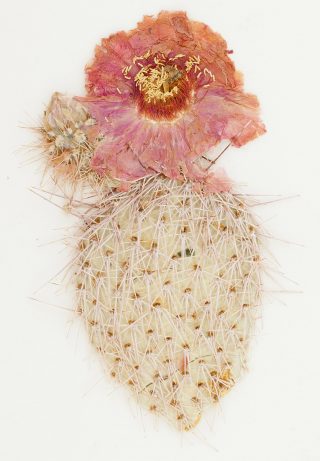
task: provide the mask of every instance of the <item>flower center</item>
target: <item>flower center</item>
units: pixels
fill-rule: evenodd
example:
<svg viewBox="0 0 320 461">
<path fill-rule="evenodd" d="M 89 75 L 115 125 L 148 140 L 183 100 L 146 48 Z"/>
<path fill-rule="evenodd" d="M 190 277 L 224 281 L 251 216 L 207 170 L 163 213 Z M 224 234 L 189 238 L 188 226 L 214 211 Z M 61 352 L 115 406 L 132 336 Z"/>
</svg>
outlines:
<svg viewBox="0 0 320 461">
<path fill-rule="evenodd" d="M 192 85 L 185 68 L 179 65 L 162 54 L 158 56 L 152 56 L 147 53 L 147 57 L 142 64 L 140 61 L 137 65 L 141 68 L 134 77 L 136 92 L 136 100 L 139 112 L 145 117 L 151 120 L 158 121 L 171 121 L 179 117 L 182 112 L 187 109 L 191 100 L 191 93 Z"/>
<path fill-rule="evenodd" d="M 146 102 L 149 103 L 165 102 L 179 93 L 179 88 L 178 83 L 182 76 L 181 72 L 176 66 L 168 65 L 158 65 L 152 68 L 150 64 L 141 69 L 135 76 L 135 81 Z"/>
<path fill-rule="evenodd" d="M 134 56 L 131 65 L 125 67 L 121 70 L 125 80 L 132 80 L 134 97 L 140 114 L 149 119 L 155 121 L 173 121 L 180 117 L 183 112 L 186 111 L 192 102 L 193 94 L 193 89 L 201 82 L 202 86 L 206 87 L 216 79 L 210 70 L 202 66 L 200 56 L 180 54 L 175 54 L 171 52 L 166 55 L 160 52 L 153 54 L 148 50 L 141 56 Z M 117 88 L 120 94 L 122 92 Z"/>
</svg>

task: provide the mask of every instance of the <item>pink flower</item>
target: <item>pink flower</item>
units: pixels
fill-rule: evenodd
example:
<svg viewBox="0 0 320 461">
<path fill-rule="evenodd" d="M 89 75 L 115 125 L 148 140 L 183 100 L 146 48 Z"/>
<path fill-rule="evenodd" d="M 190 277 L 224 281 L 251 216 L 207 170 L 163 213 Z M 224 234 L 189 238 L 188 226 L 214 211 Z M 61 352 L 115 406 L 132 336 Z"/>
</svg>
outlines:
<svg viewBox="0 0 320 461">
<path fill-rule="evenodd" d="M 227 139 L 235 146 L 240 146 L 265 132 L 265 128 L 258 115 L 259 103 L 254 95 L 244 93 L 241 74 L 236 71 L 223 38 L 204 24 L 189 20 L 184 12 L 162 12 L 156 17 L 146 16 L 136 29 L 129 32 L 120 32 L 102 40 L 101 45 L 96 47 L 94 60 L 87 68 L 87 97 L 78 98 L 96 120 L 104 138 L 95 151 L 91 166 L 98 172 L 123 181 L 131 181 L 155 172 L 159 172 L 170 178 L 181 179 L 187 178 L 195 182 L 204 184 L 207 189 L 216 192 L 228 190 L 231 184 L 222 172 L 209 173 L 198 165 L 197 159 L 222 140 Z"/>
</svg>

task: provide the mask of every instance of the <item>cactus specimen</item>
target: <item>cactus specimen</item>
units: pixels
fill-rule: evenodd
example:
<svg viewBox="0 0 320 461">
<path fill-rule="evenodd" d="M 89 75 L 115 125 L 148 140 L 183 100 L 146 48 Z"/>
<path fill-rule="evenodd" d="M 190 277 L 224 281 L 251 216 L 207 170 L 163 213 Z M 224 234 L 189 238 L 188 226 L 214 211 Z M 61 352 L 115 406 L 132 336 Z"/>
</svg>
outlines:
<svg viewBox="0 0 320 461">
<path fill-rule="evenodd" d="M 206 405 L 219 400 L 237 381 L 246 365 L 247 350 L 261 296 L 261 271 L 259 230 L 245 197 L 235 194 L 225 173 L 206 157 L 207 152 L 224 139 L 238 147 L 266 131 L 258 116 L 258 102 L 255 96 L 243 92 L 241 75 L 235 69 L 223 39 L 203 24 L 191 21 L 181 12 L 162 12 L 156 17 L 145 17 L 135 30 L 116 34 L 104 39 L 96 49 L 94 61 L 87 67 L 87 96 L 72 98 L 55 93 L 45 113 L 41 127 L 42 145 L 57 180 L 76 188 L 88 184 L 100 187 L 97 200 L 83 216 L 76 263 L 77 311 L 83 316 L 91 341 L 103 358 L 112 377 L 130 388 L 141 403 L 153 412 L 164 416 L 182 430 L 189 430 L 197 424 Z"/>
</svg>

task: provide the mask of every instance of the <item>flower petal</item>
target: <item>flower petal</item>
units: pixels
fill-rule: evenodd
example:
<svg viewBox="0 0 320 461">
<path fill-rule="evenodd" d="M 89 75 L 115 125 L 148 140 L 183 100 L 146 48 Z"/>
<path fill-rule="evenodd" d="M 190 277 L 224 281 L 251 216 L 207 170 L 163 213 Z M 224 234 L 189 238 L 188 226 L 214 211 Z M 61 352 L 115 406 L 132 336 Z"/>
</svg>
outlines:
<svg viewBox="0 0 320 461">
<path fill-rule="evenodd" d="M 115 179 L 129 181 L 142 178 L 151 172 L 143 166 L 129 145 L 125 143 L 125 140 L 119 144 L 119 139 L 107 136 L 100 144 L 95 153 L 92 163 L 92 168 L 97 172 L 102 175 L 106 174 Z"/>
<path fill-rule="evenodd" d="M 84 97 L 75 98 L 82 103 L 93 117 L 97 120 L 101 133 L 105 134 L 111 134 L 115 137 L 120 136 L 130 128 L 135 120 L 138 123 L 137 111 L 133 103 L 130 99 L 117 95 L 110 95 L 102 98 Z"/>
<path fill-rule="evenodd" d="M 95 48 L 95 57 L 92 63 L 86 67 L 87 80 L 86 87 L 89 95 L 94 96 L 101 96 L 123 94 L 127 95 L 132 93 L 132 86 L 129 80 L 124 78 L 122 70 L 125 66 L 129 66 L 134 55 L 134 51 L 128 41 L 126 32 L 120 32 L 100 41 L 102 45 Z"/>
<path fill-rule="evenodd" d="M 266 131 L 265 127 L 259 117 L 259 103 L 256 97 L 253 95 L 218 87 L 209 89 L 201 97 L 198 93 L 198 102 L 195 103 L 194 108 L 197 111 L 203 127 L 203 132 L 212 138 L 212 146 L 224 139 L 229 139 L 233 145 L 238 147 L 244 144 L 262 134 Z"/>
</svg>

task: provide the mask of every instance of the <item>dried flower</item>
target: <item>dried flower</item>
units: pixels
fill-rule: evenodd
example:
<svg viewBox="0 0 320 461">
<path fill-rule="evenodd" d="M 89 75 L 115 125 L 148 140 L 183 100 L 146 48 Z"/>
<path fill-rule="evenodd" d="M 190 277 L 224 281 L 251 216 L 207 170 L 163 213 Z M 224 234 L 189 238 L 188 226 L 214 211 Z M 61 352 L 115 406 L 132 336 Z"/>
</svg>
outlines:
<svg viewBox="0 0 320 461">
<path fill-rule="evenodd" d="M 101 45 L 96 47 L 94 60 L 87 68 L 87 97 L 77 98 L 97 121 L 100 130 L 104 135 L 104 139 L 97 148 L 92 159 L 92 166 L 97 172 L 122 180 L 131 181 L 155 172 L 162 173 L 169 178 L 178 179 L 188 178 L 195 182 L 206 183 L 206 187 L 213 192 L 228 190 L 231 184 L 222 173 L 209 173 L 198 165 L 196 160 L 221 141 L 227 138 L 234 146 L 240 146 L 266 131 L 258 115 L 259 103 L 255 96 L 243 92 L 242 76 L 235 68 L 229 57 L 230 52 L 224 39 L 204 24 L 189 20 L 185 12 L 162 12 L 156 17 L 146 16 L 136 29 L 129 32 L 120 32 L 102 40 Z"/>
</svg>

